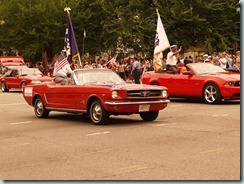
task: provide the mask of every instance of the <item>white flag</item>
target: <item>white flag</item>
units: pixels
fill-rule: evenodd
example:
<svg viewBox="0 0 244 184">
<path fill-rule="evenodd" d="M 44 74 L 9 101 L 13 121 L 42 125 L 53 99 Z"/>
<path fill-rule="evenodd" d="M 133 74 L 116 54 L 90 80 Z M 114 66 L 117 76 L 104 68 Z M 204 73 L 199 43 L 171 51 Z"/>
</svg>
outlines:
<svg viewBox="0 0 244 184">
<path fill-rule="evenodd" d="M 165 30 L 160 17 L 158 10 L 156 8 L 158 17 L 157 23 L 157 27 L 155 40 L 154 57 L 153 56 L 154 69 L 156 72 L 160 71 L 162 68 L 162 60 L 163 56 L 162 52 L 169 48 L 170 48 L 170 46 Z"/>
</svg>

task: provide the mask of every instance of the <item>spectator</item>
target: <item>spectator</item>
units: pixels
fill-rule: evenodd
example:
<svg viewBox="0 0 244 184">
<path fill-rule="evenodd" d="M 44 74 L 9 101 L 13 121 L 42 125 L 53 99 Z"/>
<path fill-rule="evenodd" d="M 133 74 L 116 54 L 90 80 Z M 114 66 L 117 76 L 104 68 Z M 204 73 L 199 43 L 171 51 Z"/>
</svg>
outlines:
<svg viewBox="0 0 244 184">
<path fill-rule="evenodd" d="M 118 67 L 117 65 L 118 69 L 118 73 L 121 78 L 125 80 L 126 80 L 125 75 L 125 66 L 122 62 L 122 58 L 119 62 Z"/>
<path fill-rule="evenodd" d="M 240 51 L 237 51 L 236 54 L 236 61 L 233 67 L 234 68 L 238 71 L 240 72 Z"/>
<path fill-rule="evenodd" d="M 210 62 L 209 59 L 209 58 L 208 54 L 204 54 L 203 58 L 203 62 L 206 63 Z"/>
<path fill-rule="evenodd" d="M 219 58 L 220 66 L 221 68 L 226 69 L 227 60 L 226 59 L 226 52 L 224 52 L 220 54 L 220 60 Z"/>
</svg>

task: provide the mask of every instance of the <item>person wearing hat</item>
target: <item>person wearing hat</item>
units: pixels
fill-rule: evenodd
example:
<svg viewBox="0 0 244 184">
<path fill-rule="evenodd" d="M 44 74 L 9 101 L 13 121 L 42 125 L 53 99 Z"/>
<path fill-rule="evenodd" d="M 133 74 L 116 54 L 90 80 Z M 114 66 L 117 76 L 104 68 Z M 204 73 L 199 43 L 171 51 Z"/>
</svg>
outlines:
<svg viewBox="0 0 244 184">
<path fill-rule="evenodd" d="M 209 62 L 209 58 L 208 54 L 204 54 L 203 57 L 203 62 L 205 63 Z"/>
<path fill-rule="evenodd" d="M 133 59 L 131 74 L 132 75 L 133 75 L 135 82 L 135 84 L 140 84 L 140 78 L 141 72 L 140 67 L 140 63 L 137 57 L 135 56 Z"/>
<path fill-rule="evenodd" d="M 176 56 L 181 50 L 181 46 L 180 49 L 177 49 L 177 45 L 173 45 L 170 47 L 171 51 L 167 54 L 167 58 L 166 63 L 167 69 L 168 71 L 172 71 L 174 73 L 172 74 L 177 74 L 177 60 Z"/>
</svg>

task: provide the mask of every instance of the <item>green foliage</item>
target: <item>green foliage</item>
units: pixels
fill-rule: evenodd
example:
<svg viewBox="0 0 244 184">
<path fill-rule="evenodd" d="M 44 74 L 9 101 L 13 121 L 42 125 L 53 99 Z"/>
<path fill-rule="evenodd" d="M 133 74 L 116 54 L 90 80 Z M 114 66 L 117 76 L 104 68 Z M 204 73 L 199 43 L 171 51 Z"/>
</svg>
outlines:
<svg viewBox="0 0 244 184">
<path fill-rule="evenodd" d="M 217 51 L 228 51 L 232 49 L 234 42 L 240 42 L 240 13 L 236 11 L 239 6 L 239 0 L 169 0 L 95 0 L 34 0 L 0 0 L 0 21 L 4 20 L 4 23 L 0 25 L 0 48 L 8 51 L 19 50 L 20 55 L 24 56 L 26 60 L 35 61 L 41 59 L 43 51 L 47 51 L 49 58 L 62 49 L 63 49 L 65 30 L 67 23 L 67 17 L 64 8 L 71 7 L 71 16 L 80 54 L 84 45 L 84 53 L 88 52 L 92 54 L 99 54 L 105 51 L 110 50 L 114 53 L 118 47 L 120 52 L 126 52 L 128 48 L 133 48 L 135 52 L 149 53 L 147 55 L 151 56 L 153 52 L 155 34 L 157 17 L 156 8 L 158 8 L 163 23 L 169 40 L 171 44 L 178 44 L 183 46 L 183 48 L 189 48 L 198 45 L 204 45 L 208 52 Z M 88 35 L 84 40 L 83 36 L 84 29 Z"/>
</svg>

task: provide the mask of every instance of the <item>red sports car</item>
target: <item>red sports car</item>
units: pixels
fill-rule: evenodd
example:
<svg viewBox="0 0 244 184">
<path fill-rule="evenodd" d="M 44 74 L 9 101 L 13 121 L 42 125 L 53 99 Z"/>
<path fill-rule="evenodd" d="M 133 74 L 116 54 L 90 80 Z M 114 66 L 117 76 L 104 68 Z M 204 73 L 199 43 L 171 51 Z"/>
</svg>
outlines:
<svg viewBox="0 0 244 184">
<path fill-rule="evenodd" d="M 199 98 L 204 99 L 207 103 L 211 104 L 220 103 L 224 99 L 240 99 L 240 74 L 227 72 L 218 66 L 208 63 L 190 63 L 186 65 L 186 70 L 181 74 L 171 74 L 166 72 L 160 73 L 153 72 L 155 71 L 147 72 L 142 76 L 142 84 L 158 85 L 167 87 L 169 92 L 169 97 Z"/>
<path fill-rule="evenodd" d="M 104 124 L 108 122 L 110 115 L 122 115 L 139 114 L 144 121 L 154 121 L 158 116 L 159 111 L 165 108 L 169 102 L 167 88 L 160 86 L 155 86 L 135 84 L 128 84 L 116 73 L 111 70 L 105 69 L 75 69 L 71 76 L 71 85 L 62 85 L 58 83 L 49 83 L 34 85 L 29 85 L 24 88 L 23 95 L 28 104 L 35 107 L 34 108 L 35 115 L 39 118 L 47 118 L 50 111 L 59 111 L 75 113 L 89 114 L 93 123 L 96 124 Z"/>
<path fill-rule="evenodd" d="M 51 77 L 43 75 L 39 69 L 37 68 L 29 68 L 26 66 L 8 66 L 8 70 L 4 75 L 0 77 L 1 90 L 4 92 L 6 92 L 10 91 L 8 90 L 13 88 L 23 90 L 23 87 L 28 84 L 38 84 L 44 82 L 52 81 L 54 79 Z"/>
</svg>

